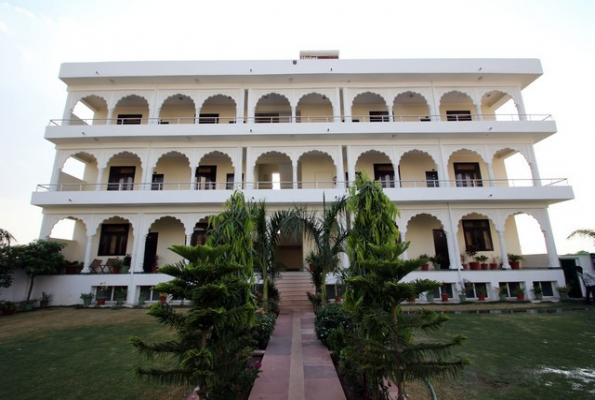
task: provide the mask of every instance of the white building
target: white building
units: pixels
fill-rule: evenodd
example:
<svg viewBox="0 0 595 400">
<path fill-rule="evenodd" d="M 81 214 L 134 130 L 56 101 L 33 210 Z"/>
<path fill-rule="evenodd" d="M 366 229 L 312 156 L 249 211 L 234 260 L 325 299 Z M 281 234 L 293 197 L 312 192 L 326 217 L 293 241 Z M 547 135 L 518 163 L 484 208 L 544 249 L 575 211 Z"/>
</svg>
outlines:
<svg viewBox="0 0 595 400">
<path fill-rule="evenodd" d="M 526 114 L 522 91 L 543 73 L 540 62 L 534 59 L 449 59 L 341 60 L 332 52 L 305 54 L 301 59 L 276 61 L 211 61 L 68 63 L 61 66 L 60 78 L 67 86 L 68 94 L 63 118 L 50 121 L 44 137 L 56 145 L 56 156 L 50 184 L 39 185 L 31 203 L 43 208 L 42 238 L 50 237 L 56 224 L 67 219 L 75 221 L 74 235 L 65 250 L 66 258 L 85 262 L 81 273 L 37 278 L 35 292 L 54 291 L 54 304 L 80 304 L 79 294 L 107 284 L 111 301 L 119 288 L 128 288 L 127 303 L 136 303 L 141 291 L 169 277 L 153 272 L 154 266 L 178 260 L 167 248 L 174 244 L 201 242 L 208 216 L 218 213 L 235 188 L 243 191 L 247 199 L 266 199 L 271 211 L 305 203 L 312 207 L 344 194 L 349 183 L 360 170 L 382 182 L 386 193 L 402 211 L 397 223 L 405 239 L 412 241 L 407 257 L 441 254 L 444 260 L 438 269 L 416 272 L 412 278 L 425 277 L 445 282 L 444 290 L 457 300 L 457 289 L 464 279 L 486 288 L 489 298 L 497 299 L 496 287 L 508 284 L 511 292 L 519 283 L 529 296 L 534 282 L 542 283 L 545 295 L 557 295 L 553 287 L 564 282 L 548 216 L 548 205 L 574 198 L 566 180 L 554 180 L 539 176 L 533 145 L 557 132 L 552 116 Z M 547 254 L 526 255 L 520 270 L 511 270 L 506 253 L 521 253 L 515 218 L 516 214 L 529 214 L 544 234 L 532 239 L 546 243 Z M 279 257 L 289 271 L 302 269 L 306 243 L 292 241 L 281 246 Z M 499 270 L 463 270 L 461 256 L 470 245 L 497 263 Z M 531 179 L 515 179 L 514 171 L 507 171 L 504 160 L 518 153 L 525 159 Z M 111 274 L 106 260 L 131 254 L 132 266 L 128 274 Z M 78 178 L 63 171 L 65 165 L 75 160 L 84 164 L 84 172 Z M 81 102 L 95 113 L 88 120 L 76 116 L 73 112 Z M 514 114 L 502 114 L 497 110 L 505 104 L 516 106 Z"/>
</svg>

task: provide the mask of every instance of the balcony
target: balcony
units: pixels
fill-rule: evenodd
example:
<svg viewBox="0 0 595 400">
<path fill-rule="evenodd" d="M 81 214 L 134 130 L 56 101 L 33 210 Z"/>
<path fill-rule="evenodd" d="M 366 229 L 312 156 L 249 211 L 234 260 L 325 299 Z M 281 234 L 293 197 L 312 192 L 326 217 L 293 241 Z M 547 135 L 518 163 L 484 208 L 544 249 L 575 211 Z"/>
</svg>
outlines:
<svg viewBox="0 0 595 400">
<path fill-rule="evenodd" d="M 206 139 L 236 139 L 238 135 L 247 138 L 268 140 L 274 138 L 300 137 L 310 139 L 314 137 L 322 139 L 346 139 L 365 134 L 367 138 L 395 138 L 404 139 L 423 138 L 430 139 L 456 135 L 471 139 L 485 139 L 486 134 L 503 139 L 518 138 L 519 134 L 527 133 L 535 143 L 556 132 L 556 125 L 551 115 L 514 115 L 467 115 L 462 118 L 451 115 L 405 115 L 383 116 L 356 115 L 347 117 L 333 116 L 295 116 L 219 117 L 207 124 L 202 118 L 181 117 L 177 118 L 136 118 L 133 124 L 118 123 L 118 119 L 89 119 L 51 120 L 46 129 L 45 138 L 56 144 L 65 143 L 97 141 L 113 141 L 176 140 L 185 142 Z"/>
<path fill-rule="evenodd" d="M 347 182 L 271 182 L 247 182 L 237 185 L 226 182 L 212 182 L 199 186 L 189 182 L 163 183 L 156 187 L 154 183 L 140 183 L 128 184 L 120 190 L 107 190 L 108 185 L 104 184 L 99 188 L 94 184 L 40 184 L 32 196 L 32 204 L 39 206 L 150 206 L 201 204 L 220 204 L 229 198 L 234 189 L 242 190 L 248 199 L 264 199 L 268 202 L 294 204 L 292 203 L 312 204 L 321 203 L 323 192 L 328 199 L 345 194 Z M 551 204 L 575 198 L 573 192 L 566 179 L 519 180 L 512 179 L 498 180 L 482 179 L 482 181 L 464 180 L 383 181 L 384 191 L 391 199 L 400 203 L 463 202 L 518 202 L 537 201 Z"/>
</svg>

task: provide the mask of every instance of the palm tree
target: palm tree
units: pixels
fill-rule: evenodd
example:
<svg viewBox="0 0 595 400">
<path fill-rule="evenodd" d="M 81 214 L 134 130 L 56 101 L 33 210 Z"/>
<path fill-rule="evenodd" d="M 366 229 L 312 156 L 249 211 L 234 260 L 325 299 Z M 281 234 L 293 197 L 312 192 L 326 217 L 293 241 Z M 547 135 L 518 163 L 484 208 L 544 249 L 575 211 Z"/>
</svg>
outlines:
<svg viewBox="0 0 595 400">
<path fill-rule="evenodd" d="M 319 282 L 320 287 L 317 287 L 317 293 L 321 294 L 322 305 L 326 305 L 326 275 L 330 272 L 335 272 L 339 263 L 339 256 L 344 250 L 345 241 L 348 235 L 348 231 L 344 223 L 346 215 L 347 198 L 344 196 L 328 204 L 323 196 L 323 208 L 321 212 L 312 212 L 302 208 L 296 210 L 296 221 L 303 229 L 304 236 L 312 241 L 314 245 L 314 250 L 309 254 L 307 258 L 313 265 L 314 271 L 320 273 L 321 277 L 317 278 L 313 276 L 313 280 Z"/>
<path fill-rule="evenodd" d="M 6 230 L 0 228 L 0 248 L 11 245 L 11 241 L 16 241 L 16 240 L 12 234 Z"/>
<path fill-rule="evenodd" d="M 585 238 L 589 238 L 593 240 L 595 243 L 595 230 L 589 229 L 579 229 L 574 231 L 566 238 L 570 239 L 577 236 L 580 237 Z"/>
</svg>

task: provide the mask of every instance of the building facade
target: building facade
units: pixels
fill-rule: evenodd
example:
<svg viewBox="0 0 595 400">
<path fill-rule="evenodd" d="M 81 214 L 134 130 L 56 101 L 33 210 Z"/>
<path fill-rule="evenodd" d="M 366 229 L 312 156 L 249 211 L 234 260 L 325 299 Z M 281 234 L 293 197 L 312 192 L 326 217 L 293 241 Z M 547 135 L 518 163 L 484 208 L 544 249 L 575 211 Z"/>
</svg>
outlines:
<svg viewBox="0 0 595 400">
<path fill-rule="evenodd" d="M 543 73 L 538 59 L 340 60 L 333 54 L 280 61 L 223 61 L 68 63 L 61 66 L 60 77 L 69 91 L 62 119 L 51 120 L 44 137 L 56 145 L 56 155 L 50 183 L 39 185 L 31 203 L 43 208 L 42 238 L 52 237 L 54 228 L 64 220 L 74 221 L 73 236 L 64 252 L 67 258 L 85 264 L 81 272 L 45 277 L 36 284 L 37 290 L 53 291 L 55 304 L 76 304 L 81 292 L 100 291 L 112 302 L 120 291 L 126 291 L 128 304 L 136 303 L 141 293 L 154 300 L 150 287 L 168 277 L 155 271 L 157 266 L 179 260 L 167 248 L 174 244 L 194 244 L 203 242 L 209 216 L 219 212 L 234 190 L 242 190 L 247 200 L 265 200 L 272 211 L 303 203 L 314 209 L 327 201 L 344 194 L 357 173 L 364 173 L 380 182 L 402 213 L 396 222 L 404 239 L 412 242 L 405 257 L 440 255 L 432 270 L 415 272 L 410 279 L 422 277 L 445 282 L 441 290 L 456 300 L 463 280 L 471 283 L 470 298 L 485 289 L 489 298 L 498 298 L 497 288 L 505 285 L 508 296 L 519 286 L 529 295 L 534 283 L 543 286 L 545 295 L 556 296 L 555 286 L 564 284 L 548 216 L 548 205 L 574 198 L 572 189 L 564 179 L 541 178 L 533 146 L 556 132 L 556 124 L 550 115 L 530 115 L 525 110 L 522 91 Z M 545 254 L 525 255 L 520 269 L 512 269 L 507 254 L 521 254 L 520 241 L 515 215 L 528 214 L 543 234 L 533 239 L 544 243 Z M 278 251 L 283 271 L 302 270 L 309 243 L 286 238 Z M 468 270 L 468 249 L 488 257 L 492 270 Z M 506 167 L 505 159 L 517 155 L 526 161 L 525 178 L 519 179 Z M 130 254 L 132 262 L 128 273 L 114 273 L 113 260 Z M 78 165 L 78 174 L 69 173 L 67 165 Z M 89 114 L 81 117 L 80 108 L 85 108 Z"/>
</svg>

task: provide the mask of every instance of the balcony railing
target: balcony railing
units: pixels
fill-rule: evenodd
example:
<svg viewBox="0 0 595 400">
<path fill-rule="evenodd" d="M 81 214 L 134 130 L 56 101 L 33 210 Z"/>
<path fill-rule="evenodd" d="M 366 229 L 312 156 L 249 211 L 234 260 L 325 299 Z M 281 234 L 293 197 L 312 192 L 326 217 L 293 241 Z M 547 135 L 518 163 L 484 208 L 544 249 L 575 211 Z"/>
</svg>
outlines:
<svg viewBox="0 0 595 400">
<path fill-rule="evenodd" d="M 164 183 L 125 183 L 121 184 L 105 183 L 100 185 L 87 183 L 73 184 L 38 184 L 35 192 L 48 192 L 63 191 L 72 192 L 101 190 L 102 191 L 157 191 L 180 190 L 233 190 L 237 189 L 276 190 L 293 190 L 294 181 L 266 182 L 244 182 L 240 183 L 224 182 L 203 182 L 197 183 L 186 182 Z M 406 181 L 384 180 L 378 182 L 385 188 L 393 188 L 397 189 L 416 188 L 434 189 L 447 188 L 476 188 L 485 187 L 508 188 L 541 186 L 545 187 L 560 186 L 569 186 L 568 180 L 564 178 L 556 179 L 497 179 L 493 180 L 483 179 L 451 180 L 428 180 Z M 349 182 L 341 181 L 319 181 L 315 182 L 297 181 L 298 189 L 334 189 L 349 186 Z"/>
<path fill-rule="evenodd" d="M 191 124 L 209 125 L 216 124 L 240 124 L 245 123 L 249 124 L 270 123 L 329 123 L 337 121 L 356 123 L 369 122 L 373 123 L 382 122 L 388 123 L 411 122 L 429 122 L 433 121 L 450 122 L 477 121 L 554 121 L 553 117 L 548 114 L 487 114 L 479 115 L 458 114 L 456 115 L 407 115 L 381 116 L 357 115 L 344 117 L 340 116 L 267 116 L 245 117 L 204 117 L 200 118 L 190 117 L 135 118 L 87 119 L 53 119 L 49 120 L 49 126 L 59 126 L 120 125 L 124 126 L 135 125 L 168 125 Z"/>
</svg>

